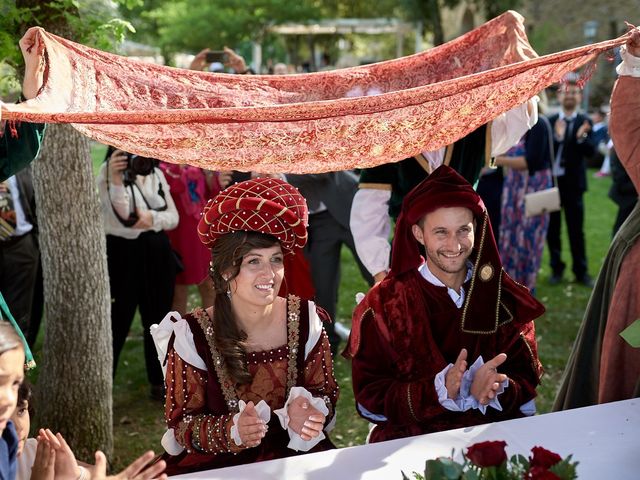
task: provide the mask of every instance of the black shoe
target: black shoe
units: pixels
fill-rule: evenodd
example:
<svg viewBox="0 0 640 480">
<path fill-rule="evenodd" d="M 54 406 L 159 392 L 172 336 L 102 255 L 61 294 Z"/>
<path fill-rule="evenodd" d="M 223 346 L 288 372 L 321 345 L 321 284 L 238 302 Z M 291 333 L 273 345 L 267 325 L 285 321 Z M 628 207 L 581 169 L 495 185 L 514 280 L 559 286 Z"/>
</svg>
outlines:
<svg viewBox="0 0 640 480">
<path fill-rule="evenodd" d="M 586 274 L 579 278 L 576 278 L 576 283 L 582 284 L 584 286 L 589 288 L 593 288 L 594 286 L 594 282 L 590 275 Z"/>
<path fill-rule="evenodd" d="M 165 390 L 164 385 L 151 385 L 150 390 L 150 398 L 155 401 L 159 401 L 164 402 L 165 398 Z"/>
<path fill-rule="evenodd" d="M 549 279 L 549 284 L 552 285 L 557 285 L 563 282 L 563 278 L 562 274 L 557 274 L 553 273 Z"/>
</svg>

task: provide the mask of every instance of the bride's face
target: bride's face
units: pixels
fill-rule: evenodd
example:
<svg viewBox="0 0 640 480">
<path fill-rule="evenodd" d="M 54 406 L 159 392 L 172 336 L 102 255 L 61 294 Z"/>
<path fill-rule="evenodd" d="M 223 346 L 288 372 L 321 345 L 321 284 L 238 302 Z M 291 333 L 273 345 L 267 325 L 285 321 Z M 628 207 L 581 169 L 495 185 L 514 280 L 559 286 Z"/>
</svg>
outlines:
<svg viewBox="0 0 640 480">
<path fill-rule="evenodd" d="M 243 258 L 239 273 L 230 283 L 232 298 L 232 302 L 245 302 L 256 305 L 267 305 L 274 302 L 278 294 L 284 275 L 283 255 L 280 245 L 276 243 L 273 247 L 251 249 Z"/>
</svg>

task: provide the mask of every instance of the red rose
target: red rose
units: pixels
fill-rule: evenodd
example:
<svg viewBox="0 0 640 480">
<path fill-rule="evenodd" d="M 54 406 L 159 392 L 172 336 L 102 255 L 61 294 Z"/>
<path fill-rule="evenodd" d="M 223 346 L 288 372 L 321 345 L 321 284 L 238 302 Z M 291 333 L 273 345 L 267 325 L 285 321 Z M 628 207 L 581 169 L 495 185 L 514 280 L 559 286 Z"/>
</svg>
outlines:
<svg viewBox="0 0 640 480">
<path fill-rule="evenodd" d="M 503 441 L 487 441 L 475 444 L 469 447 L 466 456 L 474 465 L 481 467 L 486 467 L 499 466 L 508 459 L 505 449 L 507 443 Z"/>
<path fill-rule="evenodd" d="M 529 459 L 531 468 L 536 467 L 540 467 L 544 469 L 548 469 L 552 466 L 562 461 L 562 458 L 558 454 L 537 446 L 532 448 L 533 457 Z"/>
<path fill-rule="evenodd" d="M 530 467 L 530 468 L 525 477 L 528 480 L 560 480 L 562 479 L 552 472 L 548 470 L 545 467 L 537 466 Z"/>
</svg>

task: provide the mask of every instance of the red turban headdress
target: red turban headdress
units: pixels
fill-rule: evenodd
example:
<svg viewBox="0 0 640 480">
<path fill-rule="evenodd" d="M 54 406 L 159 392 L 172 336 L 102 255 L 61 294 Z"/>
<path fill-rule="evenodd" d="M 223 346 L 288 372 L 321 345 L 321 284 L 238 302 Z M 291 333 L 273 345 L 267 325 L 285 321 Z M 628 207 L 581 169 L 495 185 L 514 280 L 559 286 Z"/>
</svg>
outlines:
<svg viewBox="0 0 640 480">
<path fill-rule="evenodd" d="M 303 248 L 307 240 L 308 209 L 305 200 L 296 188 L 284 181 L 276 178 L 257 178 L 231 185 L 206 203 L 198 227 L 198 235 L 206 247 L 211 248 L 217 239 L 226 234 L 238 231 L 250 231 L 272 235 L 280 241 L 283 250 L 290 252 Z"/>
</svg>

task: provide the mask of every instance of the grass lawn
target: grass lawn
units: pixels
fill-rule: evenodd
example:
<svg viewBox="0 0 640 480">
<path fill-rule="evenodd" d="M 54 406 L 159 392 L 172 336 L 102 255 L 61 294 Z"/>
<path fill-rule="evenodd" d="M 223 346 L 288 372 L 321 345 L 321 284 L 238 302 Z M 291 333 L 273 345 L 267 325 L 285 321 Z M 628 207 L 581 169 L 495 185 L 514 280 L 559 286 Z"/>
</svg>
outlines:
<svg viewBox="0 0 640 480">
<path fill-rule="evenodd" d="M 142 326 L 137 318 L 125 345 L 114 386 L 114 424 L 115 446 L 113 465 L 117 468 L 125 465 L 144 451 L 150 448 L 157 452 L 161 452 L 160 439 L 165 430 L 162 405 L 149 399 L 142 349 Z M 549 274 L 547 249 L 539 276 L 537 296 L 547 307 L 547 313 L 536 324 L 540 357 L 546 371 L 539 391 L 538 406 L 539 413 L 549 413 L 569 353 L 591 292 L 588 288 L 570 282 L 568 277 L 562 285 L 550 286 L 547 281 Z M 585 198 L 586 217 L 585 222 L 586 239 L 590 273 L 596 277 L 611 240 L 611 230 L 617 208 L 606 196 L 611 182 L 609 178 L 593 179 L 591 170 L 589 176 L 590 189 Z M 355 414 L 349 363 L 340 357 L 335 362 L 336 377 L 341 387 L 341 393 L 338 405 L 338 419 L 332 438 L 338 447 L 342 447 L 363 444 L 368 428 L 366 422 Z M 366 292 L 367 286 L 360 276 L 349 251 L 344 249 L 342 253 L 342 274 L 338 312 L 339 320 L 349 326 L 356 292 Z M 563 225 L 564 258 L 570 268 L 570 258 L 566 230 Z M 95 166 L 104 158 L 104 150 L 98 147 L 93 152 Z M 191 308 L 198 305 L 199 301 L 194 288 L 189 299 Z"/>
</svg>

